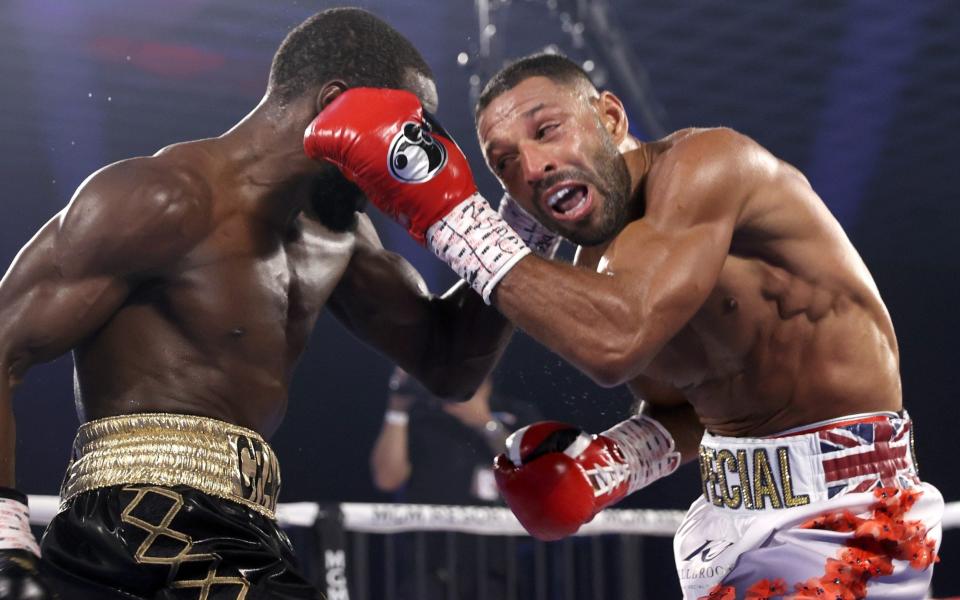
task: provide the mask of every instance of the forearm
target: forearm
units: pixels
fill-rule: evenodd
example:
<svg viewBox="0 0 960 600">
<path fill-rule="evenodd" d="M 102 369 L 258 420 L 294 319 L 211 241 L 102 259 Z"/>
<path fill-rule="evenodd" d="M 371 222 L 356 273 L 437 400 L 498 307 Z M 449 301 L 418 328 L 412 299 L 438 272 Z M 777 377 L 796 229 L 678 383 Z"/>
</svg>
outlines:
<svg viewBox="0 0 960 600">
<path fill-rule="evenodd" d="M 422 383 L 434 394 L 441 397 L 463 399 L 469 398 L 496 362 L 512 335 L 513 327 L 497 310 L 485 304 L 477 294 L 461 281 L 442 296 L 431 294 L 419 274 L 400 255 L 377 248 L 368 249 L 354 256 L 348 270 L 328 302 L 328 308 L 350 331 L 380 351 Z"/>
<path fill-rule="evenodd" d="M 384 491 L 393 491 L 400 487 L 409 477 L 411 470 L 408 454 L 408 442 L 407 425 L 396 422 L 392 423 L 385 421 L 371 453 L 370 464 L 374 482 L 377 488 Z"/>
<path fill-rule="evenodd" d="M 676 451 L 680 452 L 682 463 L 697 459 L 699 452 L 699 446 L 703 435 L 704 429 L 692 406 L 688 404 L 673 406 L 662 406 L 648 404 L 644 414 L 658 421 L 670 434 L 674 440 Z"/>
<path fill-rule="evenodd" d="M 492 269 L 492 281 L 497 281 L 501 276 L 493 273 L 508 273 L 510 267 L 506 265 L 520 261 L 527 250 L 548 260 L 553 258 L 562 239 L 555 233 L 547 229 L 525 211 L 508 195 L 504 195 L 500 202 L 496 218 L 487 211 L 485 203 L 476 208 L 486 214 L 484 226 L 475 228 L 468 226 L 464 232 L 464 238 L 482 232 L 476 240 L 480 246 L 466 248 L 452 241 L 448 246 L 452 251 L 442 251 L 437 254 L 445 258 L 457 272 L 470 281 L 479 294 L 489 294 L 496 284 L 480 285 L 476 275 L 488 267 Z M 476 371 L 486 373 L 495 364 L 512 334 L 513 326 L 511 322 L 502 317 L 500 310 L 492 311 L 486 307 L 491 298 L 485 296 L 486 303 L 478 303 L 479 296 L 466 292 L 467 286 L 465 280 L 453 289 L 454 294 L 465 294 L 461 300 L 472 305 L 469 310 L 459 309 L 457 313 L 476 332 L 472 335 L 459 337 L 469 341 L 468 351 L 479 358 Z M 505 245 L 485 245 L 489 240 L 505 234 L 514 245 L 515 255 L 503 250 L 511 245 L 504 239 Z M 476 262 L 460 260 L 465 252 L 466 256 L 500 257 L 488 265 L 481 259 Z M 516 243 L 513 235 L 518 236 L 522 245 Z M 470 365 L 470 361 L 461 359 L 461 364 Z M 477 348 L 487 350 L 479 354 L 475 353 Z M 509 228 L 501 227 L 504 222 Z"/>
<path fill-rule="evenodd" d="M 638 316 L 642 310 L 643 299 L 637 297 L 628 290 L 621 290 L 613 277 L 565 264 L 529 256 L 519 262 L 497 287 L 493 302 L 511 322 L 602 385 L 618 385 L 643 366 L 638 360 L 647 332 Z"/>
<path fill-rule="evenodd" d="M 464 399 L 469 398 L 487 375 L 494 368 L 512 336 L 515 327 L 495 307 L 486 305 L 478 295 L 461 281 L 441 297 L 433 300 L 431 338 L 425 342 L 425 350 L 420 356 L 419 364 L 408 370 L 435 394 L 443 398 Z"/>
<path fill-rule="evenodd" d="M 488 447 L 495 455 L 504 452 L 506 448 L 506 440 L 512 433 L 497 421 L 490 421 L 497 424 L 493 429 L 487 429 L 483 432 L 485 441 Z"/>
</svg>

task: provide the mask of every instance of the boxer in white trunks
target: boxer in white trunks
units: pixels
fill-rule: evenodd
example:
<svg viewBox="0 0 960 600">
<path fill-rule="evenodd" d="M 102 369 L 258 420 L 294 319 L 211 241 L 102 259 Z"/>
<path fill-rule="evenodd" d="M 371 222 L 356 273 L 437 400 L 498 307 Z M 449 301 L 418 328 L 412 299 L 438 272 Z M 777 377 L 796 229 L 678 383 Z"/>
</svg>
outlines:
<svg viewBox="0 0 960 600">
<path fill-rule="evenodd" d="M 802 174 L 750 139 L 729 129 L 686 129 L 649 143 L 630 135 L 626 111 L 615 94 L 597 90 L 577 64 L 557 55 L 534 55 L 507 66 L 486 85 L 476 108 L 477 132 L 488 165 L 508 192 L 497 213 L 478 195 L 462 154 L 410 97 L 352 89 L 321 113 L 308 131 L 307 154 L 336 164 L 383 210 L 397 219 L 516 325 L 604 386 L 626 385 L 645 402 L 646 410 L 597 437 L 560 423 L 538 423 L 516 433 L 497 462 L 498 481 L 505 498 L 530 533 L 545 540 L 570 535 L 603 508 L 696 457 L 702 462 L 703 496 L 694 503 L 676 537 L 675 552 L 684 598 L 923 598 L 939 543 L 943 500 L 935 488 L 919 481 L 911 448 L 911 422 L 903 410 L 897 344 L 891 320 L 867 268 L 840 227 Z M 402 131 L 440 142 L 444 149 L 422 157 L 421 182 L 411 184 L 395 174 L 398 141 Z M 580 245 L 573 266 L 549 259 L 558 235 Z M 381 108 L 375 116 L 363 109 L 373 101 Z"/>
</svg>

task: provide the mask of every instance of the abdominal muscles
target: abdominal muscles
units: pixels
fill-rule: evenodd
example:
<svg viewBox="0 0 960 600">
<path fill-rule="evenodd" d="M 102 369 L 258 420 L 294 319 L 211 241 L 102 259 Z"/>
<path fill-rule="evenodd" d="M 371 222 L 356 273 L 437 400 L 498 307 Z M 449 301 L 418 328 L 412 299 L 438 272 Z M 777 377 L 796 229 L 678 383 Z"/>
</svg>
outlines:
<svg viewBox="0 0 960 600">
<path fill-rule="evenodd" d="M 646 374 L 681 389 L 708 430 L 719 435 L 760 436 L 823 420 L 856 413 L 899 410 L 902 404 L 895 340 L 886 312 L 869 290 L 850 290 L 840 283 L 812 282 L 755 259 L 729 256 L 715 290 L 687 326 L 678 333 L 659 354 Z"/>
</svg>

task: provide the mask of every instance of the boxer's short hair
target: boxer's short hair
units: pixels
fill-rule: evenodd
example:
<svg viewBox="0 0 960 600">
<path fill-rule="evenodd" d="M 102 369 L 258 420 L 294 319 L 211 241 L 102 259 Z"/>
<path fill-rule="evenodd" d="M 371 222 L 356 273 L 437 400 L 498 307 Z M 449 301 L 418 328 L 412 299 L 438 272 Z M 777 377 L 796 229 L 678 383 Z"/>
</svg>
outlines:
<svg viewBox="0 0 960 600">
<path fill-rule="evenodd" d="M 350 87 L 376 87 L 403 88 L 410 69 L 433 80 L 431 70 L 415 47 L 401 34 L 385 22 L 367 11 L 356 8 L 335 8 L 322 11 L 307 19 L 288 34 L 274 56 L 271 68 L 268 93 L 285 102 L 306 92 L 315 86 L 334 79 L 341 79 Z"/>
<path fill-rule="evenodd" d="M 475 110 L 475 117 L 479 115 L 495 98 L 514 87 L 526 79 L 537 76 L 542 76 L 560 84 L 570 84 L 578 82 L 583 82 L 592 86 L 592 82 L 588 74 L 576 63 L 563 55 L 554 53 L 537 53 L 519 59 L 511 63 L 502 69 L 489 80 L 479 96 Z"/>
</svg>

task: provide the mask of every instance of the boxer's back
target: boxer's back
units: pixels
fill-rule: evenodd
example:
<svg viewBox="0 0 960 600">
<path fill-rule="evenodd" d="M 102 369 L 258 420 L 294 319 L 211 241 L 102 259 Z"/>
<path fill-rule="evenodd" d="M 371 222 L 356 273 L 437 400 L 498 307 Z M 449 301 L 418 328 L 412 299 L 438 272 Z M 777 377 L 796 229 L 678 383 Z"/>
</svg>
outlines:
<svg viewBox="0 0 960 600">
<path fill-rule="evenodd" d="M 738 148 L 747 164 L 760 165 L 742 201 L 729 252 L 715 286 L 698 312 L 655 358 L 646 375 L 679 388 L 694 406 L 703 423 L 714 433 L 736 435 L 762 435 L 837 416 L 880 410 L 899 410 L 901 401 L 897 348 L 891 321 L 868 270 L 834 218 L 797 169 L 773 157 L 760 146 L 745 138 Z M 656 161 L 663 160 L 689 136 L 703 135 L 696 129 L 667 140 Z M 648 198 L 647 218 L 656 219 L 657 198 Z M 649 178 L 662 176 L 654 165 Z M 656 189 L 656 182 L 647 182 L 646 190 Z"/>
<path fill-rule="evenodd" d="M 137 277 L 127 298 L 101 329 L 75 347 L 78 403 L 85 419 L 139 412 L 168 412 L 204 415 L 243 425 L 269 436 L 278 426 L 285 409 L 290 376 L 320 310 L 345 269 L 353 247 L 353 232 L 333 232 L 311 218 L 278 215 L 241 168 L 217 157 L 215 140 L 178 145 L 150 158 L 135 159 L 121 166 L 143 186 L 153 186 L 157 203 L 186 204 L 183 235 L 191 237 L 180 255 L 160 271 Z M 100 202 L 123 202 L 123 198 L 113 197 L 108 174 L 102 185 L 94 179 L 86 187 L 93 187 Z M 81 204 L 86 200 L 80 196 L 73 204 Z"/>
</svg>

